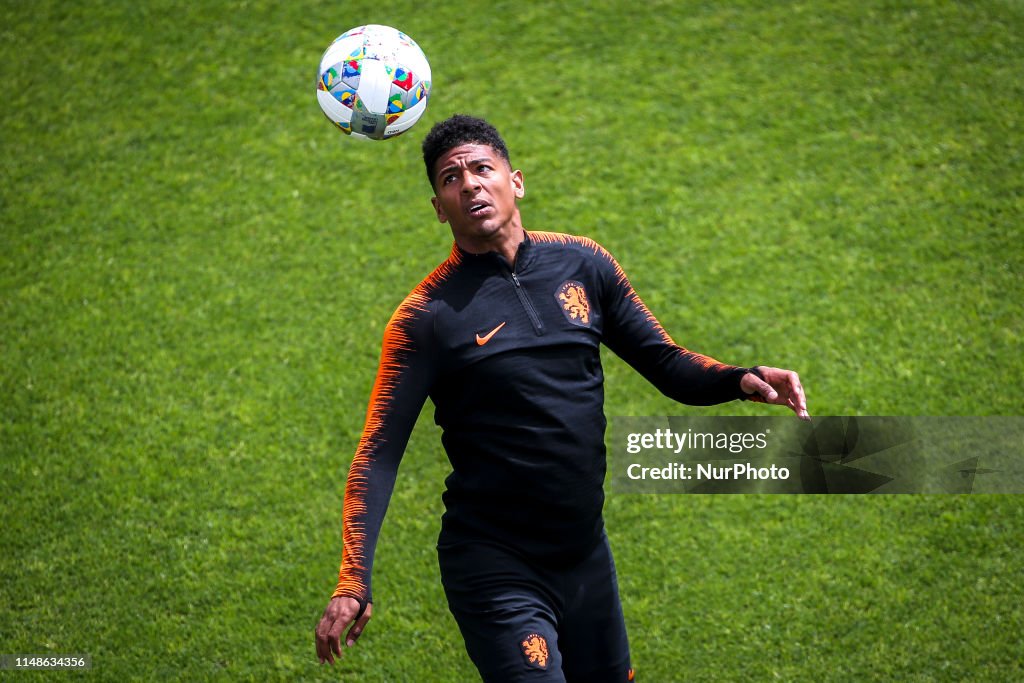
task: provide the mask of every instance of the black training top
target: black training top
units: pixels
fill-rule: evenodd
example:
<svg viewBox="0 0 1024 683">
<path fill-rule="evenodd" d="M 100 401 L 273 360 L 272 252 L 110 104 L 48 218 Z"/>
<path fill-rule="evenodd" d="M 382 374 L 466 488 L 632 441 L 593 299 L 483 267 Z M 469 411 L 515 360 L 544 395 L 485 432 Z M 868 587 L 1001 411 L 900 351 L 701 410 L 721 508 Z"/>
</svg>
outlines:
<svg viewBox="0 0 1024 683">
<path fill-rule="evenodd" d="M 686 404 L 708 405 L 745 397 L 738 384 L 746 369 L 725 365 L 676 345 L 633 290 L 625 274 L 609 253 L 591 239 L 553 233 L 527 232 L 512 268 L 498 253 L 473 255 L 454 246 L 450 256 L 403 300 L 386 327 L 379 370 L 370 400 L 364 431 L 350 468 L 344 501 L 342 562 L 335 594 L 369 601 L 372 563 L 377 537 L 410 433 L 428 394 L 435 405 L 435 416 L 453 471 L 447 479 L 440 545 L 467 540 L 496 540 L 540 561 L 570 561 L 590 551 L 601 538 L 605 460 L 602 368 L 598 345 L 604 343 L 669 397 Z"/>
</svg>

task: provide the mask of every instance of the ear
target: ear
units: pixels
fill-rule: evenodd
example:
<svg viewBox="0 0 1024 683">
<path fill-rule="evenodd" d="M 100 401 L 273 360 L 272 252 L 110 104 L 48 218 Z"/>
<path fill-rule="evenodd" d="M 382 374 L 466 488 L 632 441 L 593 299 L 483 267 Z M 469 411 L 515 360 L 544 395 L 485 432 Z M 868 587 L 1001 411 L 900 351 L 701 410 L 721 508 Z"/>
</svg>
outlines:
<svg viewBox="0 0 1024 683">
<path fill-rule="evenodd" d="M 525 195 L 525 187 L 523 175 L 521 170 L 514 170 L 510 176 L 516 199 L 522 199 Z"/>
<path fill-rule="evenodd" d="M 431 198 L 432 204 L 436 213 L 439 222 L 443 223 L 447 223 L 448 218 L 443 209 L 440 202 L 436 196 Z"/>
</svg>

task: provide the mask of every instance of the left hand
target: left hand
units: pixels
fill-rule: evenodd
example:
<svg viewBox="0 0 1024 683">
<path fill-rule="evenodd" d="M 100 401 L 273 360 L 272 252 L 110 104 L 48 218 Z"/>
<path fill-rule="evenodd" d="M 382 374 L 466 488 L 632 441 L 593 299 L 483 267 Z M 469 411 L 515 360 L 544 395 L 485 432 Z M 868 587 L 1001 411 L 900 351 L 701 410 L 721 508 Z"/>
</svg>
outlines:
<svg viewBox="0 0 1024 683">
<path fill-rule="evenodd" d="M 742 377 L 740 384 L 743 391 L 748 394 L 758 394 L 753 400 L 759 400 L 767 403 L 788 406 L 801 420 L 811 420 L 807 408 L 805 395 L 797 373 L 793 371 L 765 366 L 757 366 L 757 370 L 764 376 L 764 381 L 750 371 Z"/>
</svg>

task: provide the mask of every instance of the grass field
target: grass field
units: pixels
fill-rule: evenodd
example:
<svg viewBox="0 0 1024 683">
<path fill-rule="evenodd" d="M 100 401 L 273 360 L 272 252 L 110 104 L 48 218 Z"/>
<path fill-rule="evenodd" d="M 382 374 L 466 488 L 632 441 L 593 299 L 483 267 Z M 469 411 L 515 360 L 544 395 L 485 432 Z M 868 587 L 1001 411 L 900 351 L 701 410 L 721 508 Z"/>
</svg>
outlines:
<svg viewBox="0 0 1024 683">
<path fill-rule="evenodd" d="M 255 680 L 471 681 L 475 676 L 440 588 L 434 551 L 446 463 L 428 405 L 410 442 L 376 557 L 374 621 L 339 668 L 317 666 L 312 632 L 336 579 L 343 480 L 362 425 L 384 324 L 399 301 L 449 251 L 451 235 L 433 219 L 418 146 L 432 123 L 458 111 L 486 116 L 504 133 L 528 187 L 522 207 L 527 227 L 591 235 L 616 255 L 638 290 L 678 342 L 736 364 L 769 363 L 800 370 L 814 415 L 1024 415 L 1024 5 L 1014 0 L 977 2 L 457 3 L 436 7 L 400 0 L 363 13 L 342 2 L 0 2 L 0 654 L 91 654 L 94 680 Z M 1004 681 L 1024 679 L 1024 505 L 1018 496 L 610 496 L 606 508 L 638 677 L 641 681 Z M 387 144 L 346 139 L 325 121 L 314 100 L 314 73 L 321 52 L 343 29 L 370 22 L 397 25 L 418 40 L 432 62 L 435 90 L 423 122 Z M 764 414 L 766 406 L 732 404 L 701 410 L 672 403 L 607 353 L 607 415 Z M 58 673 L 3 673 L 18 682 L 62 678 Z"/>
</svg>

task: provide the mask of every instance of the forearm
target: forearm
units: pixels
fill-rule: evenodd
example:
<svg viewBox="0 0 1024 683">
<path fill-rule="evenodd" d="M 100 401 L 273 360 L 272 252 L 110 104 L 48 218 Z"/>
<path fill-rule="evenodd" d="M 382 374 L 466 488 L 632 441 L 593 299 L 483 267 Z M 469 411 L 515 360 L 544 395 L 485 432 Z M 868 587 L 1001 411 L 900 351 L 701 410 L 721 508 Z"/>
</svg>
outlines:
<svg viewBox="0 0 1024 683">
<path fill-rule="evenodd" d="M 748 397 L 739 384 L 749 369 L 721 363 L 714 359 L 678 346 L 673 343 L 642 350 L 634 355 L 630 362 L 644 377 L 669 398 L 688 405 L 712 405 Z"/>
<path fill-rule="evenodd" d="M 371 600 L 371 574 L 376 545 L 397 476 L 399 457 L 387 454 L 374 457 L 357 451 L 349 470 L 344 500 L 342 537 L 343 541 L 342 557 L 337 585 L 332 597 L 347 596 L 363 602 Z"/>
<path fill-rule="evenodd" d="M 371 596 L 371 575 L 374 553 L 379 533 L 394 486 L 400 462 L 413 427 L 425 400 L 431 382 L 434 365 L 427 331 L 430 326 L 423 316 L 409 313 L 408 298 L 392 317 L 385 331 L 379 367 L 367 410 L 363 432 L 348 473 L 345 492 L 343 518 L 343 548 L 338 584 L 333 596 L 348 596 L 365 603 Z"/>
</svg>

